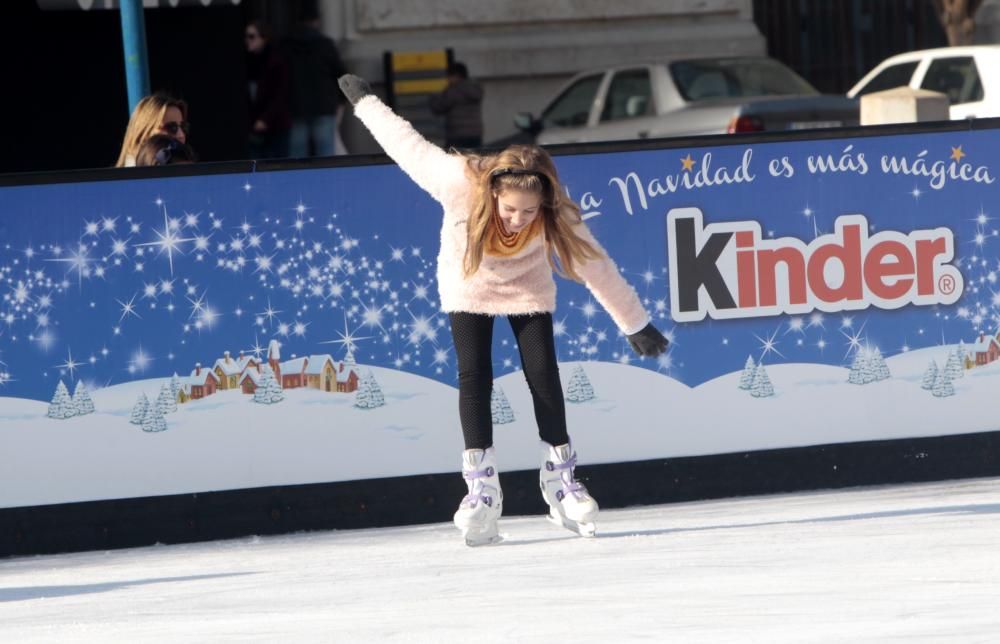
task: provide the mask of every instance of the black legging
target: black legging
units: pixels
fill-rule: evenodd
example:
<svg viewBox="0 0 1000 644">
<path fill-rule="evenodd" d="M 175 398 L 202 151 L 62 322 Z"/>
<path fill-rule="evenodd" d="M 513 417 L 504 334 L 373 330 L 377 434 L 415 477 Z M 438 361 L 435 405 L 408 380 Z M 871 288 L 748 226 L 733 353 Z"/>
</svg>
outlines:
<svg viewBox="0 0 1000 644">
<path fill-rule="evenodd" d="M 466 449 L 484 449 L 493 445 L 493 429 L 490 403 L 493 383 L 492 354 L 491 355 L 494 317 L 489 315 L 460 312 L 449 314 L 458 363 L 460 420 Z M 507 316 L 517 341 L 523 371 L 533 398 L 534 410 L 540 438 L 555 446 L 568 443 L 563 393 L 558 371 L 554 340 L 552 316 L 549 312 L 539 314 Z"/>
</svg>

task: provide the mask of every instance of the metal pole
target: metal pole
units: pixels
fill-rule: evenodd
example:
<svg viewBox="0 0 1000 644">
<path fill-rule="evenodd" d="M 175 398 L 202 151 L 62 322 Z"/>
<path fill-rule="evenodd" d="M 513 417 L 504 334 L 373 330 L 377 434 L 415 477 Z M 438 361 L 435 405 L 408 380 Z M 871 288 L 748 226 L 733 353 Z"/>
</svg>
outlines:
<svg viewBox="0 0 1000 644">
<path fill-rule="evenodd" d="M 143 7 L 143 0 L 120 0 L 120 8 L 128 98 L 128 110 L 130 115 L 138 102 L 145 96 L 149 94 L 149 75 Z"/>
</svg>

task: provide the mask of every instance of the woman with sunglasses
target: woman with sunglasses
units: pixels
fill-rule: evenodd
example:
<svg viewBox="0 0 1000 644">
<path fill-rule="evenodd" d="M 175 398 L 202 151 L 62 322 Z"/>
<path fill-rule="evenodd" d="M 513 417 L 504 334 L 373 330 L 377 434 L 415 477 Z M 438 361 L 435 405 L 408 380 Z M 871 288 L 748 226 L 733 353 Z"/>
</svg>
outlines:
<svg viewBox="0 0 1000 644">
<path fill-rule="evenodd" d="M 587 286 L 640 356 L 657 356 L 666 350 L 668 342 L 652 323 L 639 298 L 583 222 L 578 205 L 568 198 L 550 154 L 538 146 L 516 145 L 489 156 L 449 153 L 429 142 L 373 95 L 367 81 L 349 74 L 340 78 L 340 88 L 354 106 L 355 114 L 394 161 L 444 208 L 437 272 L 441 309 L 449 315 L 458 366 L 460 420 L 465 444 L 461 466 L 468 490 L 453 518 L 470 547 L 499 541 L 497 522 L 501 514 L 503 497 L 497 473 L 490 402 L 493 383 L 491 348 L 495 317 L 507 317 L 516 337 L 524 373 L 532 397 L 541 443 L 540 488 L 553 522 L 584 536 L 595 535 L 598 505 L 574 474 L 576 457 L 567 432 L 565 406 L 556 357 L 552 315 L 555 305 L 554 270 Z"/>
<path fill-rule="evenodd" d="M 129 122 L 118 159 L 114 167 L 130 167 L 136 165 L 136 157 L 141 146 L 152 136 L 158 134 L 167 135 L 183 144 L 187 142 L 188 125 L 187 118 L 188 109 L 186 103 L 165 93 L 159 92 L 144 98 L 136 105 Z"/>
</svg>

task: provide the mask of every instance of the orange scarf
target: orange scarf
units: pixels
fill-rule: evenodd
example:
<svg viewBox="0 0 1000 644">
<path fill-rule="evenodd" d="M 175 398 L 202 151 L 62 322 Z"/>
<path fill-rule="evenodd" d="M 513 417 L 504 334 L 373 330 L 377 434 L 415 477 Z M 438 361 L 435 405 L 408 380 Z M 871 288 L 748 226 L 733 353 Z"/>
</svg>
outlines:
<svg viewBox="0 0 1000 644">
<path fill-rule="evenodd" d="M 499 214 L 494 213 L 493 225 L 489 227 L 485 242 L 484 250 L 486 254 L 497 256 L 511 256 L 520 252 L 526 244 L 543 230 L 542 215 L 537 216 L 529 226 L 516 233 L 509 233 L 504 230 Z"/>
</svg>

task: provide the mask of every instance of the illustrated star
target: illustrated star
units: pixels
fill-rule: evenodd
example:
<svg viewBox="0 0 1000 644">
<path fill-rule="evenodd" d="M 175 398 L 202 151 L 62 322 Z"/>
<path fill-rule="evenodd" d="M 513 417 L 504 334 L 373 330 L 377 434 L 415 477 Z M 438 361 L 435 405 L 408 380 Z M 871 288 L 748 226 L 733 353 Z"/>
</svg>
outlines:
<svg viewBox="0 0 1000 644">
<path fill-rule="evenodd" d="M 961 144 L 959 146 L 951 148 L 952 152 L 950 158 L 956 162 L 960 162 L 963 157 L 968 155 L 963 152 Z"/>
<path fill-rule="evenodd" d="M 160 253 L 167 252 L 171 275 L 173 275 L 173 252 L 184 253 L 180 248 L 180 243 L 195 241 L 195 238 L 181 238 L 178 233 L 179 226 L 172 226 L 165 207 L 164 208 L 164 227 L 162 232 L 154 229 L 154 233 L 160 238 L 158 241 L 136 244 L 135 247 L 142 247 L 149 246 L 158 248 Z"/>
<path fill-rule="evenodd" d="M 346 314 L 344 317 L 344 333 L 336 332 L 341 337 L 336 340 L 330 340 L 321 342 L 318 344 L 338 344 L 347 350 L 348 353 L 354 353 L 358 342 L 362 340 L 372 339 L 369 337 L 358 337 L 349 331 Z"/>
<path fill-rule="evenodd" d="M 69 256 L 65 258 L 48 259 L 45 261 L 55 262 L 59 262 L 68 264 L 67 273 L 75 270 L 78 274 L 78 284 L 82 289 L 82 280 L 84 276 L 89 277 L 91 273 L 89 265 L 98 260 L 88 257 L 86 246 L 80 245 L 77 251 L 70 252 Z"/>
<path fill-rule="evenodd" d="M 74 376 L 74 371 L 78 368 L 85 365 L 79 362 L 77 362 L 73 359 L 71 349 L 68 352 L 68 357 L 66 361 L 60 365 L 56 365 L 57 368 L 68 370 L 71 380 Z"/>
<path fill-rule="evenodd" d="M 119 325 L 127 316 L 132 315 L 141 319 L 141 318 L 135 310 L 134 301 L 138 294 L 134 294 L 128 303 L 126 303 L 120 300 L 116 300 L 122 307 L 122 314 L 119 321 Z"/>
<path fill-rule="evenodd" d="M 693 168 L 696 163 L 697 162 L 691 158 L 690 152 L 686 157 L 682 158 L 681 161 L 683 167 L 683 171 L 690 172 Z"/>
<path fill-rule="evenodd" d="M 258 339 L 256 332 L 254 346 L 246 352 L 253 353 L 258 360 L 259 361 L 262 355 L 266 352 L 266 348 L 261 346 Z"/>
<path fill-rule="evenodd" d="M 770 353 L 773 352 L 785 359 L 785 356 L 775 347 L 778 343 L 775 338 L 780 330 L 780 325 L 769 337 L 763 338 L 755 334 L 754 337 L 761 342 L 760 346 L 762 353 L 759 362 Z"/>
<path fill-rule="evenodd" d="M 259 314 L 266 317 L 269 325 L 271 324 L 273 320 L 276 315 L 282 313 L 283 311 L 273 309 L 270 302 L 270 300 L 268 297 L 268 305 L 267 309 Z"/>
</svg>

